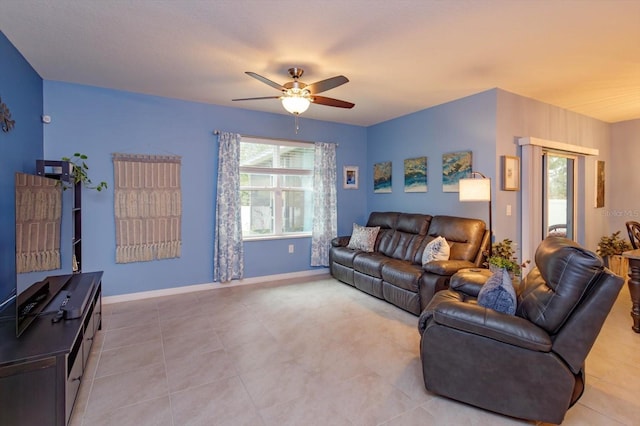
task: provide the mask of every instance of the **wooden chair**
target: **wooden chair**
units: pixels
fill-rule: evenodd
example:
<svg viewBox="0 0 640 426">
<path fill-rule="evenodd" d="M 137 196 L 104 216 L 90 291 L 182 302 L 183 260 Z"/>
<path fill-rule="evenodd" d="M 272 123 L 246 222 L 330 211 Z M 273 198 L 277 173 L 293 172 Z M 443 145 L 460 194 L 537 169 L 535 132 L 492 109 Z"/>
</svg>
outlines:
<svg viewBox="0 0 640 426">
<path fill-rule="evenodd" d="M 640 249 L 640 223 L 633 221 L 626 222 L 626 226 L 631 244 L 634 249 Z"/>
</svg>

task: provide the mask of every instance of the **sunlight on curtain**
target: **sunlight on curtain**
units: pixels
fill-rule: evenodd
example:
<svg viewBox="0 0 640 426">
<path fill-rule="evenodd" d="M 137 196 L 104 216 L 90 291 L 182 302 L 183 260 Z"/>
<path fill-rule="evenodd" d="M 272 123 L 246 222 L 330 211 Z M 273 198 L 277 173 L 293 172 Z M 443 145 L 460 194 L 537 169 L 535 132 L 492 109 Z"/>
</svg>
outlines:
<svg viewBox="0 0 640 426">
<path fill-rule="evenodd" d="M 336 184 L 336 145 L 331 143 L 315 143 L 313 184 L 314 196 L 314 210 L 311 249 L 311 266 L 329 266 L 329 250 L 331 246 L 331 240 L 337 236 L 337 204 L 336 195 L 337 191 Z"/>
<path fill-rule="evenodd" d="M 240 188 L 240 176 L 239 172 L 240 156 L 240 135 L 220 131 L 219 138 L 218 169 L 217 187 L 216 218 L 214 237 L 214 281 L 227 282 L 233 279 L 242 279 L 244 271 L 244 262 L 241 217 Z"/>
</svg>

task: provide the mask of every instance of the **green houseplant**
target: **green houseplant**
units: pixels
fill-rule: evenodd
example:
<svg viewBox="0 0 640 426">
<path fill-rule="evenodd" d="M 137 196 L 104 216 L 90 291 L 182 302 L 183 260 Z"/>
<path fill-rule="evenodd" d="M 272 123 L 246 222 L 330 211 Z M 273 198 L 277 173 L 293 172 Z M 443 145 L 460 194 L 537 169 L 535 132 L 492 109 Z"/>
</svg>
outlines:
<svg viewBox="0 0 640 426">
<path fill-rule="evenodd" d="M 621 231 L 617 231 L 608 236 L 602 236 L 598 244 L 598 247 L 596 251 L 603 259 L 605 265 L 618 275 L 625 277 L 627 275 L 628 265 L 628 260 L 622 256 L 622 252 L 633 249 L 629 242 L 622 238 L 620 236 Z"/>
<path fill-rule="evenodd" d="M 629 242 L 619 237 L 621 231 L 617 231 L 609 236 L 602 236 L 599 243 L 598 242 L 597 254 L 604 258 L 615 255 L 621 255 L 625 251 L 631 250 L 632 248 Z"/>
<path fill-rule="evenodd" d="M 506 238 L 501 241 L 493 244 L 491 255 L 487 258 L 487 262 L 491 270 L 500 269 L 506 269 L 511 274 L 515 276 L 519 276 L 523 267 L 525 267 L 530 261 L 528 260 L 522 263 L 519 262 L 515 254 L 515 250 L 513 241 L 507 238 Z"/>
<path fill-rule="evenodd" d="M 62 160 L 70 163 L 73 167 L 72 179 L 74 184 L 81 183 L 85 187 L 89 189 L 93 189 L 100 191 L 107 188 L 107 184 L 104 180 L 95 186 L 88 175 L 89 168 L 85 160 L 89 159 L 87 155 L 79 153 L 74 153 L 72 157 L 62 157 Z"/>
</svg>

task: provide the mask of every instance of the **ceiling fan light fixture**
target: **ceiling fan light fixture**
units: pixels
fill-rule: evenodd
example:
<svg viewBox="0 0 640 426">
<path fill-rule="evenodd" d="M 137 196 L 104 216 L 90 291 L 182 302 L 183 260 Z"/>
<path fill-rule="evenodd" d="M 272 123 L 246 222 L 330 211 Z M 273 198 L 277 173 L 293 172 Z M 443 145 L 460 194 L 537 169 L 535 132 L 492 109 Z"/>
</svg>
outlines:
<svg viewBox="0 0 640 426">
<path fill-rule="evenodd" d="M 283 96 L 281 100 L 284 108 L 291 114 L 298 115 L 305 112 L 308 108 L 310 104 L 310 100 L 306 97 L 299 95 L 293 95 L 289 96 Z"/>
</svg>

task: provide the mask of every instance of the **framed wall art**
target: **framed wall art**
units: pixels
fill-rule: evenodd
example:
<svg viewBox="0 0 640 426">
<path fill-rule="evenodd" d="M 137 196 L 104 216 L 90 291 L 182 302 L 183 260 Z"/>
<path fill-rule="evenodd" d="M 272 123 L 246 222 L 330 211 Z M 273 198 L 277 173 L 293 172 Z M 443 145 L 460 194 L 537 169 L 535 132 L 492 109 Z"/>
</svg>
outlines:
<svg viewBox="0 0 640 426">
<path fill-rule="evenodd" d="M 383 162 L 374 164 L 374 193 L 392 193 L 392 162 L 388 162 Z"/>
<path fill-rule="evenodd" d="M 443 184 L 443 192 L 459 192 L 459 180 L 470 176 L 472 171 L 472 151 L 458 151 L 460 152 L 447 153 L 443 154 L 443 160 L 442 164 L 443 170 L 442 180 Z"/>
<path fill-rule="evenodd" d="M 359 168 L 356 166 L 343 166 L 343 189 L 358 189 L 359 177 Z"/>
<path fill-rule="evenodd" d="M 595 208 L 601 208 L 605 206 L 605 162 L 600 160 L 596 160 L 596 185 Z"/>
<path fill-rule="evenodd" d="M 503 174 L 502 185 L 502 189 L 506 191 L 518 191 L 520 188 L 520 162 L 519 157 L 504 155 L 506 156 L 502 156 L 502 170 Z"/>
<path fill-rule="evenodd" d="M 419 158 L 404 159 L 404 192 L 414 192 L 418 193 L 427 192 L 428 189 L 427 184 L 427 157 L 417 157 Z"/>
</svg>

